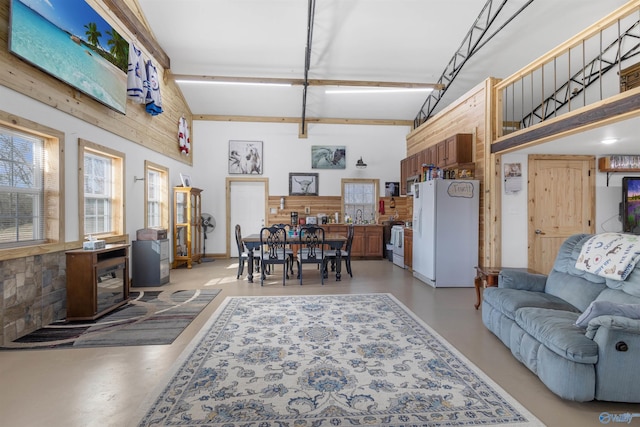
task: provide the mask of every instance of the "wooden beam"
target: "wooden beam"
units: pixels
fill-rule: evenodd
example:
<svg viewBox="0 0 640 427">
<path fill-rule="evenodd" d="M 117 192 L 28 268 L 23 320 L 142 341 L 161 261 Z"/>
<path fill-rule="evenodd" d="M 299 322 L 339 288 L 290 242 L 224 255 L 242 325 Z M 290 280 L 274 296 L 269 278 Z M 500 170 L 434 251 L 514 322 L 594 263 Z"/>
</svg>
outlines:
<svg viewBox="0 0 640 427">
<path fill-rule="evenodd" d="M 171 77 L 175 80 L 191 81 L 239 83 L 254 84 L 279 84 L 297 86 L 304 84 L 304 79 L 284 78 L 252 77 L 214 76 L 206 75 L 172 74 Z M 394 82 L 372 81 L 334 80 L 322 79 L 308 79 L 308 86 L 338 86 L 361 87 L 400 88 L 432 88 L 436 90 L 440 90 L 444 89 L 444 84 L 428 83 Z"/>
<path fill-rule="evenodd" d="M 155 61 L 166 70 L 170 70 L 170 58 L 163 50 L 152 35 L 146 30 L 144 25 L 135 15 L 127 5 L 124 0 L 102 0 L 105 5 L 111 10 L 122 23 L 133 35 L 148 51 L 153 57 Z"/>
<path fill-rule="evenodd" d="M 307 124 L 311 123 L 328 124 L 368 125 L 401 126 L 406 126 L 411 127 L 413 124 L 413 120 L 379 119 L 360 119 L 338 118 L 306 118 Z M 280 123 L 300 124 L 300 119 L 296 117 L 278 117 L 256 116 L 237 116 L 215 115 L 193 115 L 193 120 L 212 121 L 245 122 Z"/>
<path fill-rule="evenodd" d="M 495 154 L 499 153 L 503 154 L 517 149 L 524 148 L 553 140 L 561 136 L 572 134 L 589 128 L 601 126 L 608 123 L 624 120 L 638 115 L 640 111 L 640 91 L 634 89 L 632 94 L 625 93 L 578 110 L 515 132 L 499 139 L 491 145 L 491 153 Z"/>
</svg>

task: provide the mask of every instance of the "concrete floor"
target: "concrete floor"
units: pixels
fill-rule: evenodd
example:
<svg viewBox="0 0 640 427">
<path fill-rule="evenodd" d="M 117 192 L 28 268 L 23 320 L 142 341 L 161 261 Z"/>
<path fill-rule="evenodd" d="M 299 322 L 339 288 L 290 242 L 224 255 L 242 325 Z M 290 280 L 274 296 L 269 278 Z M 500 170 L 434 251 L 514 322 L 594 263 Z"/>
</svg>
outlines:
<svg viewBox="0 0 640 427">
<path fill-rule="evenodd" d="M 599 402 L 579 403 L 564 401 L 549 391 L 531 372 L 512 357 L 508 349 L 482 325 L 480 310 L 474 310 L 475 294 L 474 288 L 432 288 L 413 278 L 412 274 L 386 261 L 352 261 L 354 278 L 343 272 L 343 280 L 337 283 L 332 275 L 321 287 L 319 276 L 310 266 L 305 266 L 304 285 L 300 286 L 294 277 L 283 288 L 281 284 L 280 265 L 273 279 L 260 288 L 259 279 L 252 285 L 244 278 L 236 281 L 237 259 L 196 264 L 191 270 L 184 268 L 171 270 L 171 282 L 160 289 L 220 288 L 221 292 L 171 345 L 79 349 L 0 351 L 0 425 L 7 427 L 89 427 L 125 426 L 135 422 L 134 416 L 139 405 L 157 385 L 192 338 L 227 296 L 338 294 L 384 292 L 391 293 L 440 334 L 483 371 L 548 426 L 600 426 L 599 416 L 602 412 L 619 413 L 640 413 L 640 405 Z M 630 425 L 640 425 L 640 418 L 633 418 Z"/>
</svg>

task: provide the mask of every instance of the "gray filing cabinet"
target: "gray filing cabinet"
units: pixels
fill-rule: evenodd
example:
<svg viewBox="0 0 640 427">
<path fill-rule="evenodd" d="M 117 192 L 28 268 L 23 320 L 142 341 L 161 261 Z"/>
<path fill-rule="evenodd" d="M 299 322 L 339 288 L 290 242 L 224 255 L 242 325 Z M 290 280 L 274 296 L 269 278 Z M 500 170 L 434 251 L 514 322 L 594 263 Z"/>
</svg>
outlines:
<svg viewBox="0 0 640 427">
<path fill-rule="evenodd" d="M 136 240 L 132 242 L 132 287 L 158 286 L 169 282 L 170 261 L 169 261 L 170 247 L 168 238 L 159 240 Z"/>
</svg>

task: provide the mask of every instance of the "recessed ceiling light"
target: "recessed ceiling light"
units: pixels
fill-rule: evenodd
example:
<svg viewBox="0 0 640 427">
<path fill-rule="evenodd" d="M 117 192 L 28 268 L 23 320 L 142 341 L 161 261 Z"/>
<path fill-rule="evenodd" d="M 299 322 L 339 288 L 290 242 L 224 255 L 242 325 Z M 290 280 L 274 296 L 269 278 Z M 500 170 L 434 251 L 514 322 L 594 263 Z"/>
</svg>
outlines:
<svg viewBox="0 0 640 427">
<path fill-rule="evenodd" d="M 614 138 L 608 138 L 610 139 L 605 139 L 600 142 L 603 144 L 608 145 L 616 143 L 618 140 Z"/>
</svg>

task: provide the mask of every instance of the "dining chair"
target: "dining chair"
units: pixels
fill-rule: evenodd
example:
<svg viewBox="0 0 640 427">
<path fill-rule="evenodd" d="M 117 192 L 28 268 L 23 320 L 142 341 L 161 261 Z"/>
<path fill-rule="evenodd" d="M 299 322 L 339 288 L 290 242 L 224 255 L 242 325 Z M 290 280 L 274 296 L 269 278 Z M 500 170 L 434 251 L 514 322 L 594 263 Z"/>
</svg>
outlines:
<svg viewBox="0 0 640 427">
<path fill-rule="evenodd" d="M 316 264 L 319 270 L 321 279 L 321 284 L 324 285 L 324 273 L 323 268 L 325 264 L 324 250 L 325 240 L 325 230 L 321 227 L 313 225 L 304 225 L 301 229 L 298 238 L 297 262 L 298 264 L 298 275 L 301 286 L 303 279 L 303 270 L 302 266 L 305 264 Z"/>
<path fill-rule="evenodd" d="M 347 238 L 345 248 L 340 250 L 341 260 L 344 260 L 347 271 L 351 278 L 353 277 L 351 265 L 351 251 L 354 235 L 354 224 L 349 224 L 347 231 Z M 337 250 L 327 250 L 325 256 L 325 263 L 324 270 L 327 271 L 327 264 L 331 261 L 331 270 L 334 271 L 335 269 L 335 264 L 337 257 Z"/>
<path fill-rule="evenodd" d="M 283 264 L 283 287 L 285 284 L 285 279 L 289 278 L 288 272 L 290 256 L 286 253 L 287 245 L 287 233 L 285 229 L 272 226 L 270 227 L 263 227 L 260 232 L 260 240 L 261 286 L 263 285 L 266 273 L 268 268 L 273 265 L 279 264 Z"/>
<path fill-rule="evenodd" d="M 293 269 L 293 265 L 295 256 L 293 249 L 289 248 L 288 246 L 285 250 L 287 254 L 289 257 L 290 273 L 292 274 L 294 273 Z M 280 223 L 278 224 L 274 224 L 272 225 L 276 227 L 285 229 L 287 234 L 289 235 L 289 231 L 292 230 L 291 225 L 284 223 Z"/>
<path fill-rule="evenodd" d="M 237 278 L 238 280 L 243 273 L 245 262 L 248 258 L 248 254 L 244 250 L 244 244 L 242 243 L 241 226 L 238 224 L 236 224 L 235 229 L 235 237 L 238 253 L 238 265 Z"/>
</svg>

